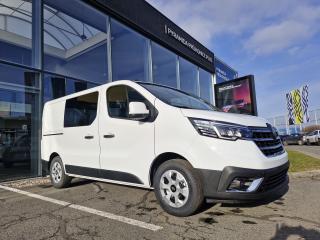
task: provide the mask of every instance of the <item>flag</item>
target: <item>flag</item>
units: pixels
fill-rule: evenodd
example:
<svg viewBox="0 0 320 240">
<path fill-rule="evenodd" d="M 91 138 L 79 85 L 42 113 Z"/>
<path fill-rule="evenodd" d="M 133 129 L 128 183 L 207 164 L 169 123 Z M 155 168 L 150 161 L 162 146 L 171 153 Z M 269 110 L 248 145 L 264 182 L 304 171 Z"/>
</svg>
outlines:
<svg viewBox="0 0 320 240">
<path fill-rule="evenodd" d="M 308 108 L 308 85 L 304 85 L 306 86 L 302 86 L 300 90 L 301 94 L 301 101 L 303 113 L 303 122 L 309 122 L 310 118 L 309 119 Z"/>
<path fill-rule="evenodd" d="M 292 90 L 291 92 L 293 103 L 293 110 L 294 114 L 295 124 L 299 124 L 303 123 L 303 113 L 301 101 L 301 95 L 299 90 L 297 88 L 296 90 Z"/>
<path fill-rule="evenodd" d="M 293 109 L 293 104 L 292 97 L 291 93 L 287 93 L 286 95 L 287 103 L 288 115 L 288 119 L 289 125 L 291 125 L 295 124 Z"/>
</svg>

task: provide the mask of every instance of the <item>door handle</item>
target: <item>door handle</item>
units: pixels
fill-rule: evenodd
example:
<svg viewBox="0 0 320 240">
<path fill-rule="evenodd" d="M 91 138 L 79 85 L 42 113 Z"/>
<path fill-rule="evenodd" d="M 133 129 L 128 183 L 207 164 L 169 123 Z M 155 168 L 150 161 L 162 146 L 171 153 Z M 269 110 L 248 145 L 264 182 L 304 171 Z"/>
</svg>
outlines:
<svg viewBox="0 0 320 240">
<path fill-rule="evenodd" d="M 109 134 L 105 134 L 104 137 L 105 138 L 112 138 L 116 136 L 112 133 L 107 133 Z"/>
<path fill-rule="evenodd" d="M 92 135 L 87 135 L 83 138 L 88 139 L 93 139 L 95 137 Z"/>
</svg>

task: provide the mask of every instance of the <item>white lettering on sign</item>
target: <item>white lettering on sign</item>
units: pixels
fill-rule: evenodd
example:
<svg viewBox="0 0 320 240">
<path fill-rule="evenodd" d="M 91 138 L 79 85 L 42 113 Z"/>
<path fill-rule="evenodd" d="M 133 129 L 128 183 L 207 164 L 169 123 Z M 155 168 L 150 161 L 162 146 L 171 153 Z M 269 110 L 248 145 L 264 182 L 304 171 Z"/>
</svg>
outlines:
<svg viewBox="0 0 320 240">
<path fill-rule="evenodd" d="M 175 38 L 178 41 L 187 47 L 192 50 L 199 55 L 208 61 L 212 63 L 213 62 L 213 58 L 210 56 L 209 56 L 193 44 L 189 42 L 189 41 L 182 37 L 173 30 L 166 25 L 165 26 L 165 33 L 171 37 Z"/>
<path fill-rule="evenodd" d="M 221 92 L 232 89 L 237 88 L 242 86 L 242 84 L 235 85 L 231 84 L 232 85 L 228 85 L 224 87 L 220 88 L 219 87 L 219 92 Z"/>
</svg>

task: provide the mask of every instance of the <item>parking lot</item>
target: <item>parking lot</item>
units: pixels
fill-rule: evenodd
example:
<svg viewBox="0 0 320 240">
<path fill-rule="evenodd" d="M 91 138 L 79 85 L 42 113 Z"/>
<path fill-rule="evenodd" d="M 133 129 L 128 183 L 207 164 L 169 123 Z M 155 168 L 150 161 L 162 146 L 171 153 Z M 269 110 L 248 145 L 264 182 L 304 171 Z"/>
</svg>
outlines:
<svg viewBox="0 0 320 240">
<path fill-rule="evenodd" d="M 152 191 L 141 189 L 84 180 L 75 180 L 70 188 L 55 190 L 45 178 L 31 182 L 21 182 L 10 184 L 1 184 L 11 188 L 6 189 L 0 188 L 0 239 L 247 239 L 320 239 L 320 176 L 320 172 L 308 173 L 290 175 L 290 190 L 284 197 L 272 203 L 256 207 L 218 204 L 207 206 L 194 216 L 183 218 L 179 218 L 168 215 L 159 206 Z"/>
</svg>

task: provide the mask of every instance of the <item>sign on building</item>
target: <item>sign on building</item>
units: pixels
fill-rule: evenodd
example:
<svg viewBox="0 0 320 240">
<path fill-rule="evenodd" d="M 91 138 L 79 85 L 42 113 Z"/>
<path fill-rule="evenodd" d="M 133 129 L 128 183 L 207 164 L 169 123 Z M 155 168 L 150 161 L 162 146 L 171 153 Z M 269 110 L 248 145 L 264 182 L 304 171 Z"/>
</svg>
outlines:
<svg viewBox="0 0 320 240">
<path fill-rule="evenodd" d="M 236 79 L 238 76 L 238 72 L 233 69 L 225 63 L 218 58 L 215 57 L 215 67 L 216 83 L 220 83 L 231 80 Z"/>
</svg>

